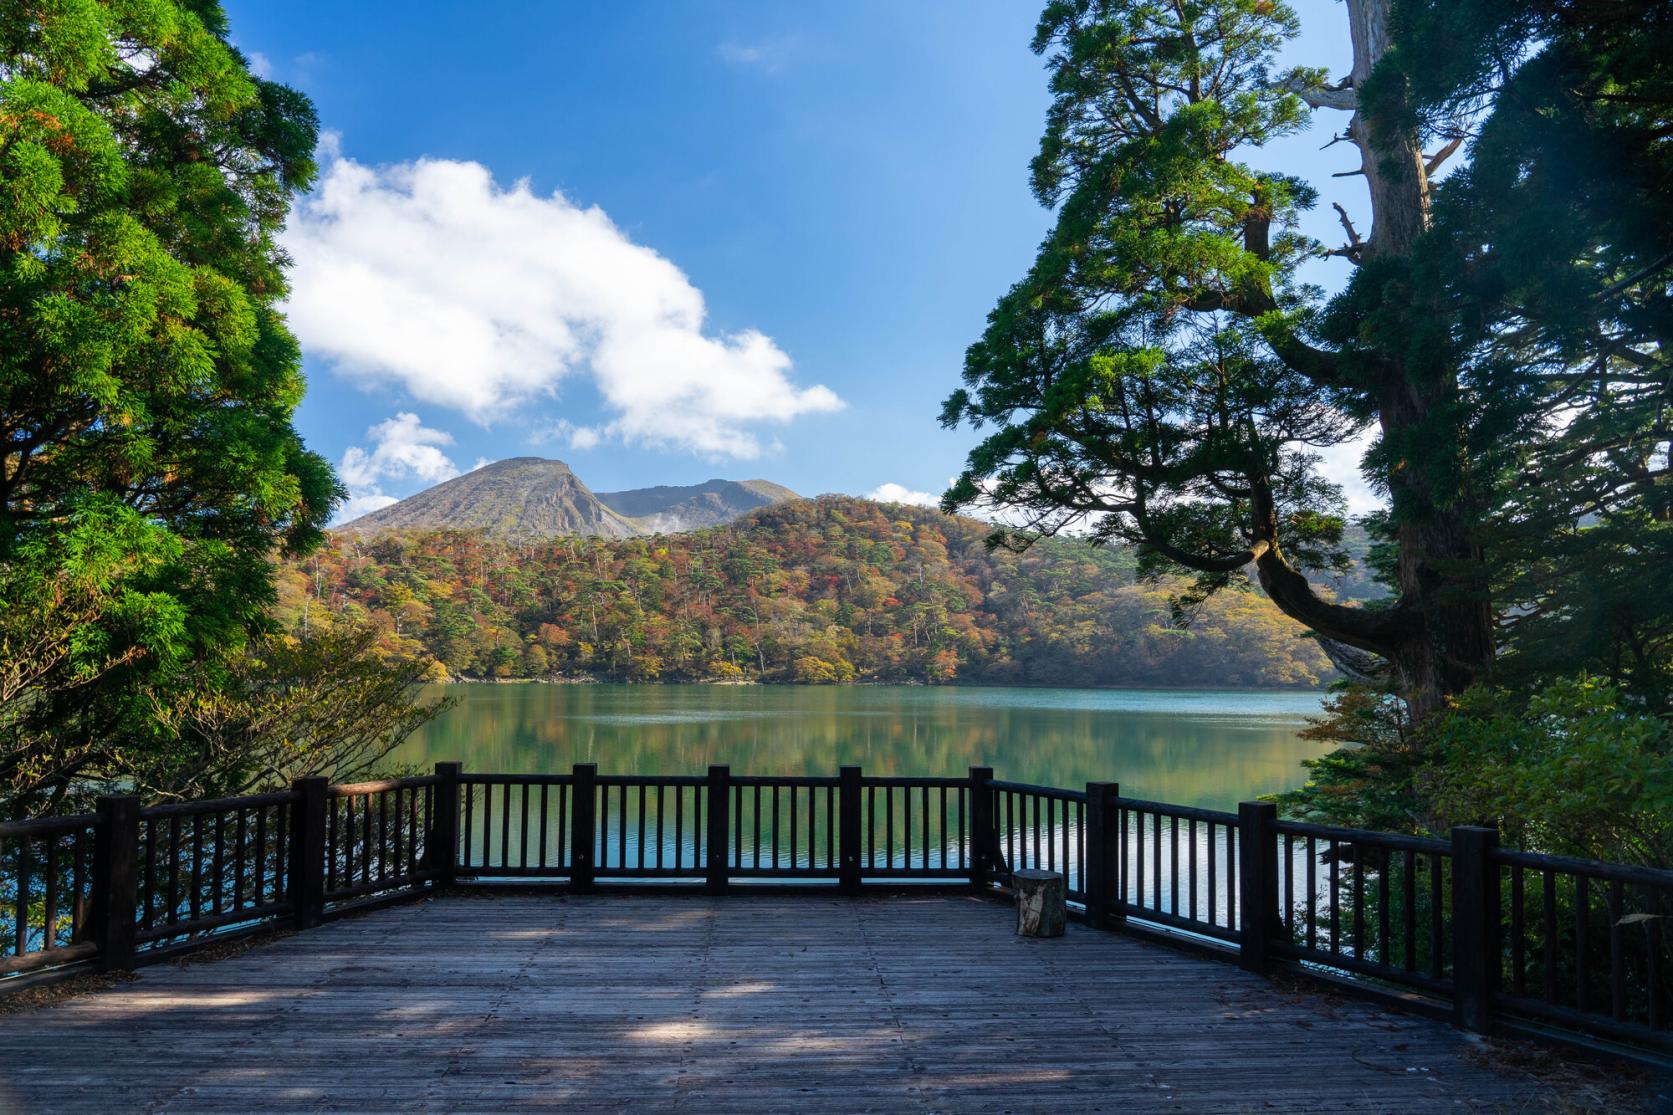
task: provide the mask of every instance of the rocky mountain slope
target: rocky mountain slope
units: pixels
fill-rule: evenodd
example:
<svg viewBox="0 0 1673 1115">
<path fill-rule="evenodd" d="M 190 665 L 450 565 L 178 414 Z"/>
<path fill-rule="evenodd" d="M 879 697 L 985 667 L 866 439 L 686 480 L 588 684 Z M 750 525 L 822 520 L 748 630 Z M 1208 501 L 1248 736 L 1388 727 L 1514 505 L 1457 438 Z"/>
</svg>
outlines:
<svg viewBox="0 0 1673 1115">
<path fill-rule="evenodd" d="M 505 541 L 526 541 L 573 535 L 619 539 L 657 533 L 671 533 L 725 524 L 752 510 L 799 497 L 793 491 L 763 480 L 712 480 L 692 486 L 665 486 L 595 494 L 564 462 L 533 457 L 499 460 L 354 520 L 336 529 L 365 534 L 420 530 L 471 530 Z"/>
<path fill-rule="evenodd" d="M 663 486 L 614 492 L 598 493 L 598 499 L 618 514 L 647 526 L 653 532 L 674 533 L 730 523 L 748 511 L 801 497 L 788 488 L 763 480 L 736 481 L 713 479 L 700 484 L 688 486 Z"/>
</svg>

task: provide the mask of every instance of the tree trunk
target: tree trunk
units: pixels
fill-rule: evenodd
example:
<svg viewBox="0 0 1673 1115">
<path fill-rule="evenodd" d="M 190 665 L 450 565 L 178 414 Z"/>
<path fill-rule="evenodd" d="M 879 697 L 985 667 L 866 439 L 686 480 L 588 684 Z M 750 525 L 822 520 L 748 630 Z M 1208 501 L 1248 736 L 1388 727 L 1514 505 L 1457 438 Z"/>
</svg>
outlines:
<svg viewBox="0 0 1673 1115">
<path fill-rule="evenodd" d="M 1444 707 L 1445 699 L 1477 681 L 1494 657 L 1494 627 L 1483 554 L 1471 528 L 1473 504 L 1461 429 L 1436 429 L 1437 414 L 1449 411 L 1459 389 L 1456 371 L 1441 375 L 1390 359 L 1373 384 L 1384 441 L 1397 445 L 1419 430 L 1425 451 L 1394 462 L 1388 478 L 1395 509 L 1400 601 L 1415 613 L 1415 624 L 1385 654 L 1393 664 L 1416 722 Z M 1387 103 L 1388 91 L 1377 106 L 1358 103 L 1358 94 L 1389 47 L 1391 0 L 1347 0 L 1354 56 L 1350 83 L 1357 96 L 1348 134 L 1360 151 L 1371 203 L 1372 223 L 1358 260 L 1363 267 L 1382 259 L 1408 256 L 1430 223 L 1430 186 L 1419 135 L 1401 123 L 1401 106 Z M 1415 317 L 1425 314 L 1418 291 L 1406 311 Z"/>
</svg>

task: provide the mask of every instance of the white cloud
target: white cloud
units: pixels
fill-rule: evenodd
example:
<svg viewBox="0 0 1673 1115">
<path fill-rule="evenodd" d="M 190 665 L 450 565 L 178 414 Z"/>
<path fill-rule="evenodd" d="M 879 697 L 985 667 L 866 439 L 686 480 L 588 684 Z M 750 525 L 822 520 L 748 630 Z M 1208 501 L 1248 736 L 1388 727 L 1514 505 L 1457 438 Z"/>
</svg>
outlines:
<svg viewBox="0 0 1673 1115">
<path fill-rule="evenodd" d="M 716 47 L 716 55 L 724 62 L 735 67 L 756 69 L 769 74 L 776 74 L 781 70 L 792 46 L 791 40 L 773 37 L 752 42 L 742 42 L 734 40 L 723 41 Z"/>
<path fill-rule="evenodd" d="M 273 77 L 275 70 L 271 61 L 264 53 L 257 51 L 249 51 L 248 58 L 250 71 L 258 78 L 269 79 Z"/>
<path fill-rule="evenodd" d="M 420 400 L 454 409 L 485 425 L 554 395 L 560 382 L 575 374 L 590 375 L 611 417 L 599 428 L 570 427 L 570 439 L 605 438 L 684 449 L 710 456 L 755 457 L 763 450 L 751 426 L 841 409 L 841 400 L 825 386 L 798 387 L 790 378 L 791 360 L 770 338 L 753 329 L 727 334 L 706 333 L 704 296 L 678 267 L 649 248 L 634 243 L 598 207 L 582 208 L 560 193 L 538 197 L 524 180 L 502 189 L 479 163 L 433 159 L 373 168 L 341 156 L 330 136 L 320 149 L 328 164 L 319 189 L 296 208 L 282 242 L 295 260 L 287 314 L 303 345 L 345 375 L 370 382 L 395 382 Z"/>
<path fill-rule="evenodd" d="M 939 506 L 939 496 L 927 492 L 912 490 L 897 483 L 889 482 L 881 485 L 868 492 L 864 498 L 876 501 L 934 508 Z"/>
<path fill-rule="evenodd" d="M 345 522 L 398 501 L 383 490 L 384 481 L 438 483 L 461 474 L 454 463 L 438 446 L 453 444 L 453 437 L 443 431 L 425 427 L 417 414 L 403 412 L 368 429 L 367 436 L 374 444 L 370 451 L 357 446 L 346 449 L 337 471 L 351 495 L 339 510 L 336 521 Z M 477 467 L 487 462 L 479 460 Z"/>
<path fill-rule="evenodd" d="M 338 525 L 349 522 L 398 502 L 396 497 L 380 493 L 361 495 L 352 494 L 339 506 L 332 525 Z"/>
<path fill-rule="evenodd" d="M 1372 427 L 1358 437 L 1346 442 L 1316 450 L 1320 458 L 1319 470 L 1325 477 L 1342 487 L 1350 516 L 1359 516 L 1385 507 L 1387 502 L 1366 483 L 1360 469 L 1360 461 L 1377 436 L 1376 428 Z"/>
</svg>

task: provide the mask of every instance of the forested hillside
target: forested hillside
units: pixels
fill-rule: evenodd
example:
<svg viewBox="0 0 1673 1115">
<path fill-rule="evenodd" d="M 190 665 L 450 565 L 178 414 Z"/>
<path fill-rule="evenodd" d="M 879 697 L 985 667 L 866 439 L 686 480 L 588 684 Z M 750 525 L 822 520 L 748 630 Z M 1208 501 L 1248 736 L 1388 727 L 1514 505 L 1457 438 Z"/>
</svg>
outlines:
<svg viewBox="0 0 1673 1115">
<path fill-rule="evenodd" d="M 338 533 L 328 547 L 281 573 L 280 619 L 295 629 L 322 621 L 322 612 L 371 619 L 389 648 L 423 652 L 437 662 L 437 674 L 475 678 L 589 678 L 616 680 L 906 681 L 1089 686 L 1313 686 L 1330 677 L 1330 665 L 1317 646 L 1258 593 L 1227 591 L 1210 600 L 1183 629 L 1172 622 L 1169 601 L 1182 582 L 1136 583 L 1131 554 L 1064 540 L 1043 542 L 1022 554 L 987 551 L 983 524 L 926 510 L 838 496 L 766 507 L 728 526 L 692 533 L 617 540 L 570 538 L 531 544 L 505 543 L 462 532 L 399 533 L 375 538 Z"/>
</svg>

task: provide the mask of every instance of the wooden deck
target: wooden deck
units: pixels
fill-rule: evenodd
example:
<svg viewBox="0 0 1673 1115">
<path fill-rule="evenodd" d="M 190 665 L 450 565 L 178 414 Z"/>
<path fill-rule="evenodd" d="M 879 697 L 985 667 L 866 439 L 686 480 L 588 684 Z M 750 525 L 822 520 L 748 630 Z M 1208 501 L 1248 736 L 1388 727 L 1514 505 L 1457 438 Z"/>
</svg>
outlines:
<svg viewBox="0 0 1673 1115">
<path fill-rule="evenodd" d="M 1281 989 L 1229 965 L 1075 925 L 1058 941 L 1015 938 L 1007 911 L 984 899 L 959 898 L 448 896 L 380 911 L 267 944 L 228 960 L 147 968 L 134 983 L 0 1020 L 0 1112 L 326 1111 L 489 1112 L 521 1110 L 840 1111 L 1262 1111 L 1395 1112 L 1536 1110 L 1536 1085 L 1466 1059 L 1467 1037 L 1441 1024 Z"/>
</svg>

